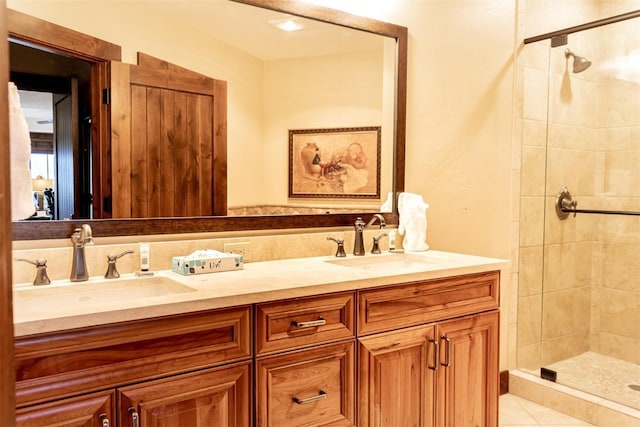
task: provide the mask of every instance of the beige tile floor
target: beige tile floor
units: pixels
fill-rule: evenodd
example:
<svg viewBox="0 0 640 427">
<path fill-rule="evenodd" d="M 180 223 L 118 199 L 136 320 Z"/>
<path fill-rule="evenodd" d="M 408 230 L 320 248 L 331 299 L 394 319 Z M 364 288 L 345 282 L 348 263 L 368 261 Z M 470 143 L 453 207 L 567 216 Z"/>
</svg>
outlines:
<svg viewBox="0 0 640 427">
<path fill-rule="evenodd" d="M 524 399 L 511 394 L 505 394 L 500 397 L 499 414 L 499 427 L 532 427 L 536 426 L 557 427 L 572 427 L 579 426 L 583 427 L 592 425 Z"/>
</svg>

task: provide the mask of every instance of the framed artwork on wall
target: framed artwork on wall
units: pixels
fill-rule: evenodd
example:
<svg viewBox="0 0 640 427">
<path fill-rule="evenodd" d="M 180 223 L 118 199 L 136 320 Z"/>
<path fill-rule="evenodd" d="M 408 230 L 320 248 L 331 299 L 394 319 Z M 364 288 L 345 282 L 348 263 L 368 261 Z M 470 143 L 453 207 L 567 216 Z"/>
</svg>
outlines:
<svg viewBox="0 0 640 427">
<path fill-rule="evenodd" d="M 289 130 L 289 198 L 357 198 L 380 199 L 381 126 L 363 127 Z"/>
</svg>

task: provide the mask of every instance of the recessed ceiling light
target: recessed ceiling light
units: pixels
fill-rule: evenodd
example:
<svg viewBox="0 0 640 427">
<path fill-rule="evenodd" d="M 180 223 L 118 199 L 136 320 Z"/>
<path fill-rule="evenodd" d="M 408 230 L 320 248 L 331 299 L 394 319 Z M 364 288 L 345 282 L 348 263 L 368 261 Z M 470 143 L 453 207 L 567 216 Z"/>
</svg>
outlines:
<svg viewBox="0 0 640 427">
<path fill-rule="evenodd" d="M 289 19 L 278 20 L 274 21 L 270 21 L 269 23 L 284 31 L 290 32 L 299 30 L 303 28 L 301 24 L 297 22 L 293 19 L 289 18 Z"/>
</svg>

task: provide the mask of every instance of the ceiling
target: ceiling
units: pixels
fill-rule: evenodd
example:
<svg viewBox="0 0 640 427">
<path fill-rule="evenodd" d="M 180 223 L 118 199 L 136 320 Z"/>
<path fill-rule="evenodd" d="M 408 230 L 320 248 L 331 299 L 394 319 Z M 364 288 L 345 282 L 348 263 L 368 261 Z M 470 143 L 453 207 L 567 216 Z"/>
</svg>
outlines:
<svg viewBox="0 0 640 427">
<path fill-rule="evenodd" d="M 53 114 L 52 93 L 18 90 L 21 106 L 30 132 L 53 133 Z M 45 123 L 37 123 L 39 122 L 47 122 Z"/>
<path fill-rule="evenodd" d="M 263 60 L 271 60 L 344 53 L 375 50 L 381 49 L 381 39 L 379 35 L 338 26 L 231 1 L 171 0 L 160 1 L 154 0 L 144 0 L 151 7 L 175 20 L 181 20 L 199 31 L 248 53 Z M 286 32 L 273 25 L 286 19 L 292 19 L 303 27 L 298 31 Z"/>
<path fill-rule="evenodd" d="M 290 15 L 275 11 L 229 1 L 175 0 L 141 0 L 161 14 L 168 15 L 170 19 L 182 21 L 198 31 L 232 46 L 265 61 L 283 59 L 378 50 L 382 48 L 382 40 L 380 36 L 369 33 Z M 19 91 L 23 111 L 31 132 L 53 133 L 52 123 L 37 123 L 45 121 L 50 122 L 53 118 L 51 95 L 43 93 Z M 274 25 L 288 19 L 293 20 L 302 27 L 297 31 L 285 32 Z"/>
</svg>

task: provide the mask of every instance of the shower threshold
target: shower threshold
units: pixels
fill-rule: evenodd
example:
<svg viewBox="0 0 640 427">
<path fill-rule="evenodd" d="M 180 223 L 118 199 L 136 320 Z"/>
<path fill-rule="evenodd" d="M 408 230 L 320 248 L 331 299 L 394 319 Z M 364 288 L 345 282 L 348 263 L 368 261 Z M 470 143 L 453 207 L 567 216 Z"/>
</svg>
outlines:
<svg viewBox="0 0 640 427">
<path fill-rule="evenodd" d="M 523 398 L 594 425 L 599 427 L 624 426 L 640 427 L 640 410 L 609 400 L 609 396 L 605 398 L 564 384 L 562 371 L 558 373 L 558 383 L 553 382 L 540 378 L 539 371 L 535 372 L 522 370 L 512 370 L 509 376 L 509 393 Z M 629 393 L 640 394 L 640 392 L 633 391 L 625 384 L 622 388 L 626 387 Z"/>
<path fill-rule="evenodd" d="M 557 382 L 564 385 L 604 398 L 610 399 L 627 406 L 640 410 L 640 365 L 590 351 L 546 366 L 544 367 L 557 372 Z"/>
</svg>

